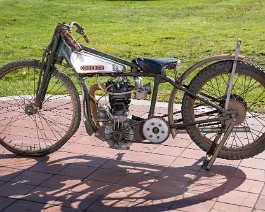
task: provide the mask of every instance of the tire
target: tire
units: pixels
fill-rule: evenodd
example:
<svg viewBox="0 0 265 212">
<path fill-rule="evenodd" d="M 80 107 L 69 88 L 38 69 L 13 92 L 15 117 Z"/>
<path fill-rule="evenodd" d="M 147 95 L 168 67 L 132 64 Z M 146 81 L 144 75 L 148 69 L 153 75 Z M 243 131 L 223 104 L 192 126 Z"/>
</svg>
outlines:
<svg viewBox="0 0 265 212">
<path fill-rule="evenodd" d="M 29 106 L 32 111 L 32 104 L 34 100 L 39 77 L 39 73 L 41 68 L 41 62 L 36 60 L 22 60 L 5 65 L 0 70 L 0 143 L 10 151 L 18 155 L 25 156 L 42 156 L 47 155 L 57 150 L 65 144 L 77 130 L 79 126 L 81 117 L 80 98 L 74 85 L 70 79 L 56 67 L 52 67 L 52 75 L 44 101 L 41 109 L 33 109 L 34 113 L 29 113 Z"/>
<path fill-rule="evenodd" d="M 265 148 L 265 109 L 264 105 L 265 99 L 265 74 L 263 70 L 257 66 L 247 62 L 238 62 L 237 65 L 232 92 L 228 108 L 237 110 L 238 116 L 236 119 L 236 125 L 218 155 L 218 157 L 231 160 L 242 159 L 254 156 L 262 152 Z M 228 75 L 232 69 L 233 61 L 222 61 L 209 65 L 196 75 L 189 85 L 189 90 L 194 93 L 202 95 L 210 101 L 224 108 L 226 86 L 228 79 Z M 191 122 L 199 120 L 219 117 L 220 115 L 217 110 L 194 98 L 187 94 L 183 96 L 182 111 L 183 123 Z M 188 126 L 187 131 L 194 142 L 203 150 L 207 152 L 209 151 L 212 143 L 217 134 L 218 128 L 220 128 L 220 124 L 212 123 L 212 126 L 196 125 Z M 215 98 L 214 100 L 207 97 L 205 94 L 212 96 Z"/>
</svg>

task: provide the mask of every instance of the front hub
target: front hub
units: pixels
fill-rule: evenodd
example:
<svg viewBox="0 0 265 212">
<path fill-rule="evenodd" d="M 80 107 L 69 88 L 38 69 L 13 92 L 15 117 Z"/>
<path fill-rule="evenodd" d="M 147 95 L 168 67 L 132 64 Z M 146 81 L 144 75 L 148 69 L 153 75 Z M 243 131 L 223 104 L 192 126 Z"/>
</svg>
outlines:
<svg viewBox="0 0 265 212">
<path fill-rule="evenodd" d="M 30 116 L 31 115 L 33 115 L 37 113 L 37 108 L 33 106 L 35 105 L 32 104 L 27 104 L 25 107 L 25 113 Z"/>
</svg>

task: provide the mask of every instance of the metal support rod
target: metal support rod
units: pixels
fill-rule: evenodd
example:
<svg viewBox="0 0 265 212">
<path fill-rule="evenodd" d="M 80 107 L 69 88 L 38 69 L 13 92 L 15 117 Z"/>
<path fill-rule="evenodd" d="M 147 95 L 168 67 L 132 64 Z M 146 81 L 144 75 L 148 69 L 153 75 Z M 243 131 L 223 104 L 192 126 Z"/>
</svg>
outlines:
<svg viewBox="0 0 265 212">
<path fill-rule="evenodd" d="M 149 118 L 153 117 L 156 103 L 158 90 L 159 85 L 161 81 L 161 75 L 157 76 L 156 76 L 154 80 L 154 85 L 152 97 L 151 102 L 150 108 L 149 112 L 148 117 Z"/>
<path fill-rule="evenodd" d="M 237 62 L 239 56 L 241 41 L 239 38 L 237 41 L 237 43 L 235 51 L 235 59 L 233 63 L 232 71 L 229 76 L 229 79 L 226 92 L 227 96 L 226 95 L 225 109 L 227 109 L 229 104 L 232 91 L 233 82 L 234 76 L 236 70 Z"/>
<path fill-rule="evenodd" d="M 171 79 L 166 76 L 162 76 L 160 75 L 164 81 L 169 83 L 178 89 L 182 91 L 199 100 L 212 107 L 216 109 L 222 113 L 226 113 L 228 111 L 222 107 L 215 104 L 209 101 L 203 97 L 199 96 L 197 95 L 199 94 L 195 94 L 191 91 L 181 84 L 180 84 L 177 82 L 172 81 Z"/>
<path fill-rule="evenodd" d="M 209 161 L 207 155 L 206 158 L 206 170 L 210 170 L 210 169 L 217 157 L 217 156 L 219 153 L 221 149 L 225 143 L 228 137 L 232 131 L 235 124 L 234 120 L 233 119 L 229 119 L 231 120 L 227 121 L 227 124 L 225 129 L 225 133 L 222 139 L 219 144 L 218 143 L 215 149 L 214 148 L 213 154 L 210 159 Z M 217 137 L 219 137 L 215 140 L 219 140 L 221 136 L 221 134 L 218 134 Z"/>
</svg>

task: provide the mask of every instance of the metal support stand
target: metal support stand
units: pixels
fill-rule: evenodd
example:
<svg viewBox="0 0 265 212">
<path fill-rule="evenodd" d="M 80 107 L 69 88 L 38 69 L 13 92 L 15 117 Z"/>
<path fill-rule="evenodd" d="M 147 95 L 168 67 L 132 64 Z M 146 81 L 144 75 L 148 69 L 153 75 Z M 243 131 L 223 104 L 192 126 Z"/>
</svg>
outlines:
<svg viewBox="0 0 265 212">
<path fill-rule="evenodd" d="M 207 152 L 205 161 L 203 165 L 204 167 L 205 165 L 206 170 L 210 170 L 210 169 L 217 157 L 221 149 L 224 145 L 228 137 L 232 131 L 235 125 L 235 119 L 231 117 L 229 120 L 225 121 L 225 126 L 223 130 L 219 132 L 218 133 L 214 141 L 213 142 L 211 147 L 209 151 Z M 227 85 L 226 94 L 225 109 L 228 109 L 231 96 L 232 92 L 233 83 L 234 75 L 236 70 L 237 62 L 239 56 L 241 41 L 242 40 L 238 39 L 236 45 L 235 54 L 235 58 L 234 60 L 232 69 L 230 74 L 229 75 L 229 80 Z M 222 139 L 221 138 L 221 137 L 223 133 L 223 137 Z M 218 144 L 218 142 L 221 139 L 221 141 Z"/>
<path fill-rule="evenodd" d="M 216 159 L 218 154 L 225 143 L 228 137 L 232 131 L 235 123 L 232 118 L 231 120 L 228 120 L 225 128 L 224 131 L 225 132 L 223 137 L 219 144 L 217 144 L 218 140 L 221 138 L 222 132 L 217 135 L 214 142 L 216 143 L 214 150 L 211 152 L 207 152 L 205 160 L 204 165 L 206 169 L 206 170 L 210 170 L 211 167 Z"/>
</svg>

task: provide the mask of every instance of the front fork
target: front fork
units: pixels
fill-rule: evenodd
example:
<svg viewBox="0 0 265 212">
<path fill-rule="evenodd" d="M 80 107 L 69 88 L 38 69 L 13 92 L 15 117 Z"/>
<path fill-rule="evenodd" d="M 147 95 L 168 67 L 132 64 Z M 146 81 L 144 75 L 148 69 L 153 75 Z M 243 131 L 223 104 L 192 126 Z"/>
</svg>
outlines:
<svg viewBox="0 0 265 212">
<path fill-rule="evenodd" d="M 47 64 L 43 61 L 42 60 L 42 65 L 39 77 L 37 88 L 36 92 L 35 105 L 38 109 L 42 109 L 42 105 L 45 99 L 45 97 L 48 87 L 52 75 L 51 66 L 48 62 Z"/>
<path fill-rule="evenodd" d="M 38 109 L 42 109 L 42 105 L 45 99 L 45 97 L 48 87 L 50 80 L 51 80 L 53 68 L 52 68 L 54 64 L 56 51 L 57 50 L 60 38 L 60 34 L 59 33 L 55 33 L 51 43 L 46 50 L 42 60 L 41 69 L 40 73 L 37 87 L 35 95 L 36 95 L 35 101 L 34 104 Z"/>
</svg>

